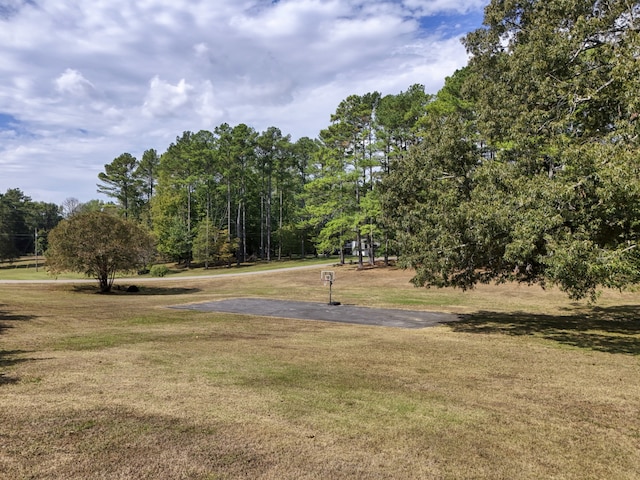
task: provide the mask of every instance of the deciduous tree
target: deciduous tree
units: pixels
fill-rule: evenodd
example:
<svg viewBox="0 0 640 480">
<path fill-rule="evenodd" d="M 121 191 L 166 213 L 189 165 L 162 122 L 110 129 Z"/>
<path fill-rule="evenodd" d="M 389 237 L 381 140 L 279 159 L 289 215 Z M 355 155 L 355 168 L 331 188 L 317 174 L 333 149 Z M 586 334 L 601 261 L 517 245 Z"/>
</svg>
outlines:
<svg viewBox="0 0 640 480">
<path fill-rule="evenodd" d="M 638 102 L 640 8 L 637 3 L 623 1 L 495 0 L 486 8 L 485 27 L 469 34 L 464 41 L 472 56 L 468 69 L 449 80 L 423 120 L 424 141 L 391 176 L 392 188 L 384 198 L 397 213 L 404 263 L 416 269 L 415 284 L 471 286 L 478 282 L 513 280 L 557 284 L 575 299 L 595 295 L 599 287 L 621 287 L 640 281 L 640 211 L 635 207 L 640 201 Z"/>
<path fill-rule="evenodd" d="M 46 253 L 48 270 L 53 274 L 68 271 L 79 272 L 98 280 L 101 292 L 110 292 L 117 272 L 132 272 L 149 263 L 153 253 L 153 242 L 151 237 L 146 231 L 129 220 L 101 212 L 78 213 L 60 223 L 49 233 L 49 247 Z"/>
</svg>

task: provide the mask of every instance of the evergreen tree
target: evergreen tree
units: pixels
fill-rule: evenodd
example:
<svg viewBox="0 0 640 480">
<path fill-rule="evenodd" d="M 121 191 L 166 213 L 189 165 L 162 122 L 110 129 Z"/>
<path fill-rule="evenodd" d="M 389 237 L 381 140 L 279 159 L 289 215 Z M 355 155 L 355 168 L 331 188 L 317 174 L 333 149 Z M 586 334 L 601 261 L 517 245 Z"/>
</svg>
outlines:
<svg viewBox="0 0 640 480">
<path fill-rule="evenodd" d="M 151 200 L 153 197 L 158 180 L 160 157 L 155 149 L 148 149 L 143 154 L 142 158 L 138 164 L 134 173 L 135 178 L 139 181 L 141 197 L 141 210 L 140 215 L 145 218 L 147 225 L 151 227 Z"/>
<path fill-rule="evenodd" d="M 373 188 L 375 181 L 374 174 L 379 164 L 375 149 L 374 116 L 380 95 L 377 91 L 362 96 L 352 95 L 341 102 L 331 117 L 332 125 L 320 132 L 320 138 L 324 145 L 324 155 L 327 160 L 321 171 L 322 178 L 316 178 L 308 188 L 309 192 L 319 194 L 318 190 L 323 188 L 325 194 L 332 198 L 330 202 L 335 208 L 327 219 L 322 210 L 317 208 L 317 201 L 310 205 L 310 211 L 320 227 L 317 246 L 321 251 L 330 248 L 340 251 L 344 260 L 344 242 L 355 241 L 359 265 L 363 266 L 363 247 L 367 236 L 362 232 L 365 228 L 370 235 L 368 244 L 373 245 L 371 222 L 367 212 L 363 207 L 363 199 Z M 343 243 L 337 246 L 338 241 Z"/>
<path fill-rule="evenodd" d="M 194 151 L 194 133 L 186 131 L 171 144 L 160 160 L 158 185 L 152 203 L 153 228 L 157 238 L 159 251 L 173 259 L 189 265 L 192 257 L 191 250 L 191 245 L 193 238 L 193 222 L 198 217 L 194 205 L 195 197 L 194 192 L 199 176 L 198 163 Z"/>
<path fill-rule="evenodd" d="M 135 174 L 138 164 L 137 159 L 128 153 L 124 153 L 113 160 L 111 163 L 104 166 L 106 172 L 101 172 L 97 175 L 101 183 L 98 184 L 98 192 L 116 199 L 119 203 L 123 210 L 125 218 L 131 217 L 135 218 L 139 217 L 140 196 L 142 184 Z"/>
</svg>

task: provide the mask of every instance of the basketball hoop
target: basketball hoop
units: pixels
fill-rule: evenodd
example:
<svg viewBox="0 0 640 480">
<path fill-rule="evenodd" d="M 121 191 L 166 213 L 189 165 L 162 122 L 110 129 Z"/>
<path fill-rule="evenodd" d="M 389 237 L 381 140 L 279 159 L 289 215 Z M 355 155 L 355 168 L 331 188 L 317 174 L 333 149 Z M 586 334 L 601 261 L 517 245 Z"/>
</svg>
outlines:
<svg viewBox="0 0 640 480">
<path fill-rule="evenodd" d="M 334 271 L 322 271 L 321 274 L 321 279 L 323 282 L 325 287 L 326 286 L 331 285 L 335 279 L 335 275 Z"/>
<path fill-rule="evenodd" d="M 335 279 L 335 271 L 321 271 L 321 280 L 326 288 L 327 284 L 329 287 L 329 305 L 340 305 L 340 302 L 332 302 L 332 286 Z"/>
</svg>

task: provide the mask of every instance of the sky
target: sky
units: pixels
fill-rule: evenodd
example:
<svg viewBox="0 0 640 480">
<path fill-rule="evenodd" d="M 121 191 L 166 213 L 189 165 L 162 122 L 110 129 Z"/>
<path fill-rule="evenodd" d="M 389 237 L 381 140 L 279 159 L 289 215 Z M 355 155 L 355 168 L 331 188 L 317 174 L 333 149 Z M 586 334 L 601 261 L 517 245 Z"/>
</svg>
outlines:
<svg viewBox="0 0 640 480">
<path fill-rule="evenodd" d="M 427 93 L 436 93 L 455 70 L 467 64 L 468 56 L 460 40 L 467 33 L 480 27 L 487 0 L 94 0 L 85 3 L 74 0 L 0 0 L 0 193 L 15 187 L 34 200 L 60 204 L 69 197 L 83 202 L 106 198 L 97 193 L 98 174 L 121 153 L 130 153 L 140 160 L 144 151 L 153 147 L 161 154 L 185 131 L 212 130 L 223 122 L 233 126 L 243 122 L 260 132 L 273 125 L 295 140 L 304 136 L 315 138 L 328 124 L 340 101 L 351 95 L 377 91 L 383 95 L 399 93 L 414 84 L 423 84 Z"/>
</svg>

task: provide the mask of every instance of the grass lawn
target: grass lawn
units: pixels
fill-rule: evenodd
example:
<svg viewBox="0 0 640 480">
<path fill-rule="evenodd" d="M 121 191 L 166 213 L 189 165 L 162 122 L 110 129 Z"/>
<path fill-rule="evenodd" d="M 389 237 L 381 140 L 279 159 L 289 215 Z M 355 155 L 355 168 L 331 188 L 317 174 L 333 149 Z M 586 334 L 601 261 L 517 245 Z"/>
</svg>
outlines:
<svg viewBox="0 0 640 480">
<path fill-rule="evenodd" d="M 188 268 L 171 263 L 167 263 L 168 273 L 167 278 L 177 278 L 189 276 L 206 276 L 255 271 L 262 271 L 293 267 L 310 266 L 338 262 L 337 257 L 308 257 L 304 259 L 284 259 L 280 261 L 274 260 L 270 262 L 258 261 L 239 265 L 233 264 L 230 268 L 224 267 L 213 267 L 206 269 L 201 265 L 196 265 L 192 268 Z M 88 280 L 86 276 L 78 273 L 66 272 L 54 277 L 49 274 L 46 267 L 46 262 L 42 256 L 36 261 L 34 256 L 28 256 L 12 261 L 0 262 L 0 280 L 40 281 L 44 280 L 63 279 L 61 280 L 77 279 Z M 130 278 L 132 282 L 154 277 L 148 273 L 141 275 L 134 274 L 122 274 L 119 278 Z"/>
<path fill-rule="evenodd" d="M 571 302 L 559 291 L 512 285 L 483 286 L 471 292 L 415 289 L 408 283 L 411 273 L 389 268 L 362 270 L 336 266 L 335 300 L 358 305 L 460 312 L 463 321 L 428 329 L 410 330 L 167 309 L 171 305 L 243 296 L 326 302 L 328 293 L 318 278 L 322 267 L 254 276 L 170 280 L 159 283 L 135 279 L 141 293 L 99 295 L 92 284 L 0 284 L 0 479 L 41 479 L 254 479 L 637 479 L 640 468 L 640 293 L 605 292 L 596 306 Z"/>
</svg>

